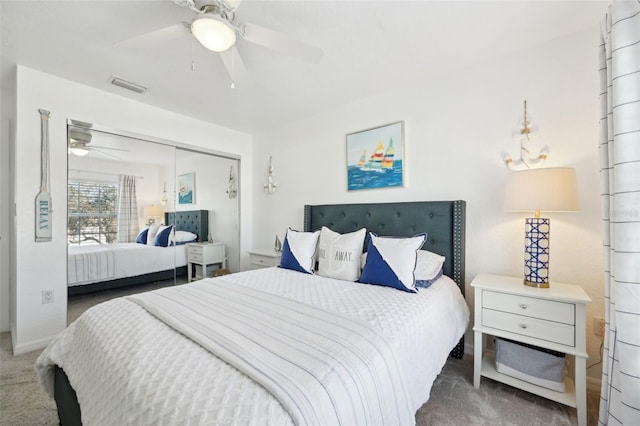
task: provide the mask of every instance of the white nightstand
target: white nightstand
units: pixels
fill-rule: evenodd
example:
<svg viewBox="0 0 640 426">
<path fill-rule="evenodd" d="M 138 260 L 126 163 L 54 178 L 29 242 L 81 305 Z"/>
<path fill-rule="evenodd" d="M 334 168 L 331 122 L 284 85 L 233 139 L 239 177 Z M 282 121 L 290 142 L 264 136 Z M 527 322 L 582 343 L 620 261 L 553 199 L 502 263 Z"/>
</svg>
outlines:
<svg viewBox="0 0 640 426">
<path fill-rule="evenodd" d="M 479 389 L 481 375 L 561 403 L 577 408 L 578 425 L 586 425 L 586 360 L 588 356 L 586 350 L 586 304 L 592 301 L 580 286 L 550 282 L 550 288 L 537 288 L 524 286 L 522 278 L 517 278 L 486 274 L 478 274 L 470 284 L 475 288 L 474 347 L 474 387 Z M 484 352 L 486 340 L 485 334 L 501 337 L 569 354 L 575 356 L 575 385 L 569 377 L 565 379 L 565 392 L 558 392 L 496 372 L 493 352 Z"/>
<path fill-rule="evenodd" d="M 271 248 L 272 249 L 258 249 L 249 251 L 251 264 L 257 267 L 268 267 L 277 266 L 280 264 L 280 260 L 281 252 L 278 252 Z"/>
<path fill-rule="evenodd" d="M 191 282 L 193 277 L 193 264 L 201 265 L 202 269 L 202 278 L 206 278 L 206 270 L 208 265 L 213 264 L 221 264 L 221 268 L 226 268 L 226 260 L 225 247 L 224 243 L 218 242 L 201 242 L 197 243 L 191 243 L 187 244 L 187 258 L 188 282 Z"/>
</svg>

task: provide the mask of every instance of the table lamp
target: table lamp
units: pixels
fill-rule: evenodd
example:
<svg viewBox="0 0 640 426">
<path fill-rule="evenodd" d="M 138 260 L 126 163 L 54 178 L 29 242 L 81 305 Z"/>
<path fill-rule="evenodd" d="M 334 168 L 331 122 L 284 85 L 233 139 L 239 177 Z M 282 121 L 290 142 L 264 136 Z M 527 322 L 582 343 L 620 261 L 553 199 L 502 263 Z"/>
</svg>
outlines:
<svg viewBox="0 0 640 426">
<path fill-rule="evenodd" d="M 571 168 L 541 168 L 514 172 L 510 174 L 507 181 L 504 207 L 506 211 L 519 212 L 517 211 L 535 212 L 535 217 L 526 218 L 525 225 L 525 242 L 524 285 L 542 288 L 549 288 L 549 247 L 550 219 L 540 217 L 540 212 L 565 212 L 578 210 L 578 202 L 575 170 Z"/>
<path fill-rule="evenodd" d="M 164 213 L 163 207 L 158 205 L 149 205 L 143 207 L 143 216 L 148 219 L 147 225 L 155 224 L 155 217 L 162 217 Z"/>
</svg>

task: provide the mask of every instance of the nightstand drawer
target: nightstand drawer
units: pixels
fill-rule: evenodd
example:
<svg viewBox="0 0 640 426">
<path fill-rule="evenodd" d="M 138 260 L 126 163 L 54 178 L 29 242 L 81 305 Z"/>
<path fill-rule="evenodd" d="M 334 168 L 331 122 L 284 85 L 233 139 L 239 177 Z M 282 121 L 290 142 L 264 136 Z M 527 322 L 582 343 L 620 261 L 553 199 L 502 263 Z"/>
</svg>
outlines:
<svg viewBox="0 0 640 426">
<path fill-rule="evenodd" d="M 541 299 L 530 297 L 483 290 L 482 307 L 498 311 L 502 311 L 524 316 L 558 322 L 573 325 L 575 324 L 575 306 L 574 304 Z"/>
<path fill-rule="evenodd" d="M 188 254 L 187 258 L 188 262 L 201 263 L 203 262 L 203 257 L 202 253 L 194 253 L 190 251 Z"/>
<path fill-rule="evenodd" d="M 575 347 L 575 330 L 574 326 L 520 315 L 482 308 L 482 326 L 504 331 L 518 334 L 546 341 L 557 343 L 571 347 Z"/>
<path fill-rule="evenodd" d="M 277 266 L 280 264 L 280 259 L 279 257 L 275 257 L 263 256 L 252 254 L 250 258 L 251 258 L 251 264 L 264 267 Z"/>
<path fill-rule="evenodd" d="M 188 248 L 188 253 L 191 255 L 198 255 L 201 257 L 203 253 L 203 249 L 204 250 L 202 245 L 197 245 L 193 244 L 195 245 L 189 245 Z"/>
</svg>

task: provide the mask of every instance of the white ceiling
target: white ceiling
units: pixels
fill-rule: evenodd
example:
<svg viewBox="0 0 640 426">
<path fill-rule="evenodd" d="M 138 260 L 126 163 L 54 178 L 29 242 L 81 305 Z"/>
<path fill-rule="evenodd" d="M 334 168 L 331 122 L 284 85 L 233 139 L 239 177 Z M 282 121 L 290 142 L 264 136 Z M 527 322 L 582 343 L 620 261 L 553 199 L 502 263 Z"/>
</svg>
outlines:
<svg viewBox="0 0 640 426">
<path fill-rule="evenodd" d="M 429 80 L 483 61 L 598 25 L 610 1 L 278 1 L 244 0 L 237 11 L 238 19 L 282 32 L 323 49 L 325 55 L 319 64 L 306 63 L 240 39 L 236 44 L 254 83 L 250 88 L 230 89 L 230 79 L 218 55 L 205 49 L 188 34 L 172 41 L 146 44 L 137 47 L 113 46 L 114 42 L 193 18 L 193 12 L 174 4 L 172 0 L 150 1 L 14 1 L 0 0 L 2 75 L 12 64 L 16 63 L 183 114 L 246 132 L 252 132 L 283 124 L 384 91 Z M 106 84 L 112 74 L 148 87 L 148 92 L 140 95 Z"/>
</svg>

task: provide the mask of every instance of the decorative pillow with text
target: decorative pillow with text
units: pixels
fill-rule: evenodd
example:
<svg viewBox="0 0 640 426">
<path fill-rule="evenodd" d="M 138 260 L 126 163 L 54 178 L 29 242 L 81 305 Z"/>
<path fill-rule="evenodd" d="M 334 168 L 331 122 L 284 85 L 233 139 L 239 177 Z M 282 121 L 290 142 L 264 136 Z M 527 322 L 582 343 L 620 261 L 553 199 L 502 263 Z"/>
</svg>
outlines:
<svg viewBox="0 0 640 426">
<path fill-rule="evenodd" d="M 364 241 L 366 234 L 366 228 L 351 233 L 341 234 L 337 233 L 326 227 L 322 227 L 318 245 L 318 275 L 348 281 L 357 281 L 360 276 L 360 259 L 362 254 Z"/>
</svg>

